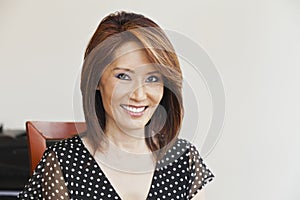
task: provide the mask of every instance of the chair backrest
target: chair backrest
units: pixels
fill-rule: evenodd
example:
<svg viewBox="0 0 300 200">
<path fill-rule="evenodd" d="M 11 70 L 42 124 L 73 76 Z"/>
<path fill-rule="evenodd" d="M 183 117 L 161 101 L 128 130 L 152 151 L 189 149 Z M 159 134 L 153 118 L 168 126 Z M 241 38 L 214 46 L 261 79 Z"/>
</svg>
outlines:
<svg viewBox="0 0 300 200">
<path fill-rule="evenodd" d="M 32 174 L 42 157 L 47 147 L 46 145 L 46 141 L 51 140 L 60 140 L 72 137 L 73 136 L 86 130 L 86 126 L 85 122 L 56 122 L 36 121 L 26 121 L 26 129 L 28 141 L 28 146 L 30 162 L 30 173 Z"/>
</svg>

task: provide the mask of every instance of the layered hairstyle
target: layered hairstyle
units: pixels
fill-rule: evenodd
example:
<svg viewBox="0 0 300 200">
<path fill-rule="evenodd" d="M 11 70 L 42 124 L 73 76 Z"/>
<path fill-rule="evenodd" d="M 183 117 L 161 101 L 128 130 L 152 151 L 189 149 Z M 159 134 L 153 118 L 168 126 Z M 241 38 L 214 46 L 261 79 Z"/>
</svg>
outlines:
<svg viewBox="0 0 300 200">
<path fill-rule="evenodd" d="M 156 158 L 160 157 L 162 150 L 174 143 L 178 136 L 180 130 L 183 117 L 182 86 L 182 74 L 177 56 L 173 47 L 166 34 L 156 23 L 140 14 L 130 13 L 122 11 L 111 14 L 105 17 L 100 23 L 89 42 L 85 52 L 81 78 L 81 87 L 83 107 L 87 128 L 86 136 L 91 143 L 94 149 L 101 149 L 101 145 L 99 141 L 105 141 L 105 128 L 106 122 L 105 111 L 103 106 L 100 92 L 97 88 L 103 72 L 115 59 L 116 50 L 125 43 L 131 41 L 139 43 L 142 47 L 151 63 L 154 63 L 156 67 L 163 77 L 164 91 L 163 96 L 158 107 L 145 128 L 145 140 L 147 145 L 152 152 L 155 152 Z"/>
</svg>

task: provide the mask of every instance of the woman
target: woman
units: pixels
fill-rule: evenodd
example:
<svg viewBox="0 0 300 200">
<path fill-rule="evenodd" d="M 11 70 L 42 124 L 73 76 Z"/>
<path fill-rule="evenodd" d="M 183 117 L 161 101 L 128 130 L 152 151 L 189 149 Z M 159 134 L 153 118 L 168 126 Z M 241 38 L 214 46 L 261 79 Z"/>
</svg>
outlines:
<svg viewBox="0 0 300 200">
<path fill-rule="evenodd" d="M 61 141 L 48 148 L 29 182 L 18 197 L 22 199 L 112 199 L 203 199 L 203 186 L 213 178 L 213 174 L 205 166 L 195 146 L 183 139 L 179 139 L 178 136 L 183 116 L 182 90 L 182 75 L 178 59 L 173 47 L 163 30 L 151 20 L 141 15 L 124 12 L 117 12 L 106 17 L 102 20 L 87 47 L 82 71 L 81 86 L 84 112 L 88 131 L 75 137 Z"/>
</svg>

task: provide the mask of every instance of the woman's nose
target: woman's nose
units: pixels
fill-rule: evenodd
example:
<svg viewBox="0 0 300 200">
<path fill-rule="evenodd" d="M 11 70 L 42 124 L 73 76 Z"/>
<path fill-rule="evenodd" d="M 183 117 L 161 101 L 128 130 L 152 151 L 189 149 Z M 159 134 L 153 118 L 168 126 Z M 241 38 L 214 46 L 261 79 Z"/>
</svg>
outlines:
<svg viewBox="0 0 300 200">
<path fill-rule="evenodd" d="M 140 85 L 136 88 L 135 88 L 130 97 L 131 100 L 138 101 L 142 101 L 146 99 L 147 98 L 145 85 Z"/>
</svg>

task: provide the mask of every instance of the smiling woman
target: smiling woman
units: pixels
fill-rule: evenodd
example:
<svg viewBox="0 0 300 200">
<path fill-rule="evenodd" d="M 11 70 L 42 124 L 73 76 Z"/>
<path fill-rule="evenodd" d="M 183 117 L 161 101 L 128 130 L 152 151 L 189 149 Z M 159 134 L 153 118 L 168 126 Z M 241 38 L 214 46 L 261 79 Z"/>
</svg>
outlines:
<svg viewBox="0 0 300 200">
<path fill-rule="evenodd" d="M 212 179 L 213 175 L 203 162 L 196 147 L 184 139 L 178 138 L 183 116 L 182 91 L 182 75 L 177 56 L 172 45 L 162 29 L 150 19 L 138 14 L 123 12 L 117 12 L 104 18 L 91 39 L 86 50 L 81 79 L 81 87 L 84 112 L 87 125 L 87 131 L 77 136 L 59 142 L 48 148 L 30 180 L 18 197 L 22 199 L 122 199 L 126 200 L 137 199 L 202 199 L 204 185 Z"/>
<path fill-rule="evenodd" d="M 163 96 L 163 83 L 162 76 L 156 68 L 151 63 L 142 47 L 134 42 L 127 42 L 116 51 L 116 55 L 120 55 L 122 56 L 117 56 L 113 63 L 108 66 L 103 74 L 98 88 L 102 96 L 102 100 L 106 115 L 106 130 L 113 130 L 113 133 L 131 132 L 132 130 L 139 131 L 140 137 L 144 138 L 144 127 L 151 118 Z M 116 131 L 109 127 L 114 127 L 121 130 Z M 123 55 L 119 52 L 130 52 Z M 113 134 L 107 134 L 108 137 Z"/>
</svg>

